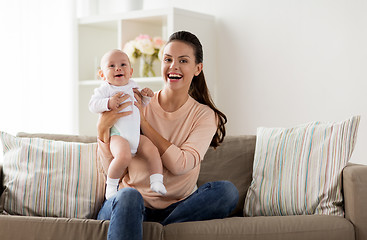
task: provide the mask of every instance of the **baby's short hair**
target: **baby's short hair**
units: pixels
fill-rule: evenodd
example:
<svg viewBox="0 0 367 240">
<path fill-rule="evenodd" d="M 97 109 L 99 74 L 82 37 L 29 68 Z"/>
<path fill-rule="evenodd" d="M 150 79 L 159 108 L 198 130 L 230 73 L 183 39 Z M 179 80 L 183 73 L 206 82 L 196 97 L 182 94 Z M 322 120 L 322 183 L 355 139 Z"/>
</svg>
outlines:
<svg viewBox="0 0 367 240">
<path fill-rule="evenodd" d="M 121 50 L 119 49 L 113 49 L 109 51 L 104 54 L 101 59 L 100 64 L 101 70 L 105 61 L 106 63 L 106 59 L 112 54 L 116 52 L 122 53 L 122 54 L 126 55 L 129 62 L 131 68 L 131 63 L 129 58 L 127 54 Z"/>
</svg>

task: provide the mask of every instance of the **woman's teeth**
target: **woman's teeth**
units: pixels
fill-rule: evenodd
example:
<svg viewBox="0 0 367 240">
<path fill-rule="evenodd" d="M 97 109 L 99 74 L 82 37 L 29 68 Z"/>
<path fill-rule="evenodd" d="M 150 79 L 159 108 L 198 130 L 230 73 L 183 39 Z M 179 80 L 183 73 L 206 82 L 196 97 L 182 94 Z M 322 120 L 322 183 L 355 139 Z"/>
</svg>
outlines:
<svg viewBox="0 0 367 240">
<path fill-rule="evenodd" d="M 170 74 L 169 73 L 168 78 L 178 80 L 176 79 L 181 79 L 182 77 L 182 75 L 176 74 Z"/>
</svg>

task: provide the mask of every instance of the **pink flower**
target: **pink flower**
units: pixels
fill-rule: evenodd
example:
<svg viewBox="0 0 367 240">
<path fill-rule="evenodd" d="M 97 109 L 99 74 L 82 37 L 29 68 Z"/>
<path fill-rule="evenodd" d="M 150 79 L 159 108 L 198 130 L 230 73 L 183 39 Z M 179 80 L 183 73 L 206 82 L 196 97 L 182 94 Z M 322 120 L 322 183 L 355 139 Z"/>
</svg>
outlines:
<svg viewBox="0 0 367 240">
<path fill-rule="evenodd" d="M 155 37 L 154 36 L 153 41 L 154 48 L 159 49 L 164 46 L 165 42 L 166 41 L 164 41 L 159 37 Z"/>
<path fill-rule="evenodd" d="M 144 34 L 140 34 L 137 38 L 136 36 L 136 40 L 139 41 L 144 40 L 148 40 L 152 41 L 152 38 L 148 35 Z"/>
<path fill-rule="evenodd" d="M 143 35 L 140 35 L 136 40 L 136 45 L 135 45 L 138 50 L 142 52 L 141 53 L 150 55 L 154 54 L 154 48 L 153 43 L 150 37 L 149 38 L 143 37 L 139 37 Z"/>
<path fill-rule="evenodd" d="M 142 55 L 147 56 L 152 56 L 152 59 L 159 59 L 161 60 L 163 49 L 163 48 L 166 43 L 162 38 L 157 36 L 153 38 L 146 34 L 141 34 L 138 36 L 133 40 L 129 41 L 124 45 L 123 50 L 129 57 L 132 63 L 134 64 L 136 60 L 142 56 Z"/>
</svg>

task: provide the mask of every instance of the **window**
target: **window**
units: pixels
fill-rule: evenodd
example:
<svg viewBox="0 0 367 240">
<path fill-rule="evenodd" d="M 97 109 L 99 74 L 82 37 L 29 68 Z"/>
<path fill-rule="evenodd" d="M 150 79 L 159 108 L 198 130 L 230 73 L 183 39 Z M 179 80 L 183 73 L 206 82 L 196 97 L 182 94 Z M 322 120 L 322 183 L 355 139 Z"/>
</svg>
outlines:
<svg viewBox="0 0 367 240">
<path fill-rule="evenodd" d="M 0 45 L 0 67 L 1 71 L 0 82 L 0 130 L 15 134 L 19 131 L 53 133 L 76 133 L 76 119 L 77 103 L 75 98 L 77 89 L 75 78 L 76 74 L 75 47 L 76 31 L 75 2 L 71 0 L 14 0 L 0 2 L 0 28 L 1 32 Z"/>
</svg>

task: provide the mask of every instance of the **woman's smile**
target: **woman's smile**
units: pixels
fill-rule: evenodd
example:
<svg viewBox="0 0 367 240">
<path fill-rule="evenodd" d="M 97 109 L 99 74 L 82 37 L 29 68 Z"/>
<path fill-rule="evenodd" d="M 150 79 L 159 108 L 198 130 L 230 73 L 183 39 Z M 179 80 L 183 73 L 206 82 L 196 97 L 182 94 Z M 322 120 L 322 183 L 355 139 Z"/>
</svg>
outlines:
<svg viewBox="0 0 367 240">
<path fill-rule="evenodd" d="M 176 82 L 183 78 L 183 75 L 178 73 L 169 73 L 167 76 L 171 83 L 172 82 Z"/>
</svg>

